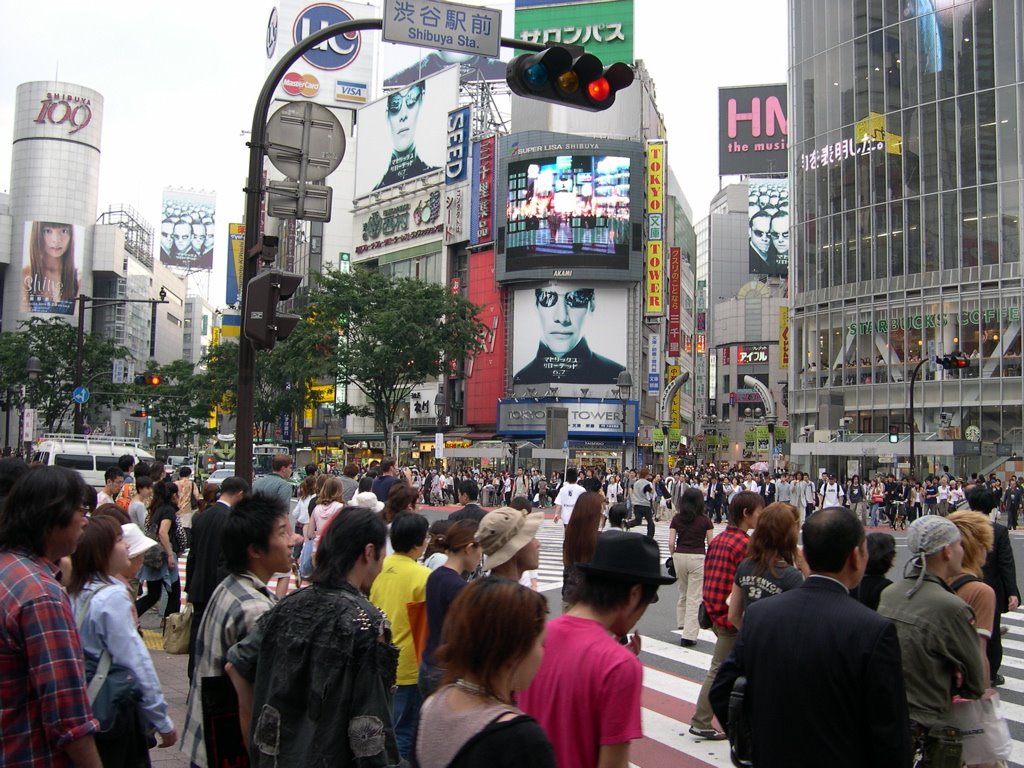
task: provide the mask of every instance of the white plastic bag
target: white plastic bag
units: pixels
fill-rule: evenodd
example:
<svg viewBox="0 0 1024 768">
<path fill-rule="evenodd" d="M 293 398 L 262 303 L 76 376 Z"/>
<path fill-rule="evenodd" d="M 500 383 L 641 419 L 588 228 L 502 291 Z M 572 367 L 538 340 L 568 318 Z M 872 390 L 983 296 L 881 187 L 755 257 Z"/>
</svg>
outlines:
<svg viewBox="0 0 1024 768">
<path fill-rule="evenodd" d="M 961 731 L 963 738 L 963 747 L 962 760 L 967 765 L 971 765 L 1006 760 L 1011 756 L 1012 746 L 1007 722 L 1001 713 L 1001 705 L 998 692 L 991 691 L 986 694 L 986 698 L 975 700 L 954 699 L 951 712 L 951 724 Z"/>
</svg>

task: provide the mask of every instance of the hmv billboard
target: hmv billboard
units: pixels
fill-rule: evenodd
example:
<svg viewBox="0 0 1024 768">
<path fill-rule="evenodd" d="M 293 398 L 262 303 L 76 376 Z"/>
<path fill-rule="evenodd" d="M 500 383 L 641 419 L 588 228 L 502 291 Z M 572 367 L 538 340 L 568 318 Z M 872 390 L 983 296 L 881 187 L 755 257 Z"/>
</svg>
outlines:
<svg viewBox="0 0 1024 768">
<path fill-rule="evenodd" d="M 719 142 L 720 146 L 719 175 L 744 175 L 783 174 L 787 172 L 788 130 L 787 107 L 787 88 L 785 84 L 770 84 L 757 86 L 725 88 L 719 89 Z"/>
</svg>

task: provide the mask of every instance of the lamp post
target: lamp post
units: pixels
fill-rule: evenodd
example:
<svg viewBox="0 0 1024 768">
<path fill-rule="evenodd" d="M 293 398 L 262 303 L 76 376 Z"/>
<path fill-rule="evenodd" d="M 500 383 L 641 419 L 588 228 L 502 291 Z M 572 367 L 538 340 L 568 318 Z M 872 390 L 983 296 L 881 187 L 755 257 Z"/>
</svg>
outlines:
<svg viewBox="0 0 1024 768">
<path fill-rule="evenodd" d="M 438 451 L 438 441 L 435 437 L 435 461 L 437 470 L 440 473 L 442 467 L 443 451 L 443 437 L 446 424 L 447 401 L 443 388 L 435 395 L 434 402 L 436 418 L 436 426 L 437 432 L 440 436 L 441 452 Z"/>
<path fill-rule="evenodd" d="M 625 368 L 617 376 L 616 383 L 621 401 L 622 407 L 622 463 L 620 475 L 626 471 L 626 441 L 627 419 L 627 407 L 630 391 L 633 385 L 631 374 Z"/>
<path fill-rule="evenodd" d="M 85 333 L 85 308 L 87 303 L 92 303 L 92 309 L 131 303 L 142 303 L 151 304 L 153 308 L 150 356 L 155 357 L 155 336 L 156 304 L 168 304 L 166 288 L 161 287 L 159 294 L 159 299 L 124 299 L 116 298 L 110 299 L 102 298 L 98 299 L 81 293 L 77 298 L 78 310 L 78 320 L 73 388 L 77 389 L 82 385 L 83 367 L 83 357 Z M 84 425 L 83 421 L 82 404 L 76 400 L 74 404 L 74 434 L 78 435 L 83 434 Z"/>
<path fill-rule="evenodd" d="M 326 410 L 323 410 L 323 420 L 325 432 L 324 439 L 324 473 L 327 474 L 329 467 L 329 447 L 329 431 L 332 421 L 330 413 Z"/>
<path fill-rule="evenodd" d="M 26 389 L 23 384 L 21 387 L 21 399 L 19 418 L 18 432 L 19 444 L 19 454 L 23 448 L 26 442 L 24 432 Z M 42 371 L 41 362 L 39 358 L 33 355 L 26 360 L 25 372 L 29 379 L 34 381 L 38 378 Z M 7 424 L 9 428 L 9 397 L 8 400 L 8 407 Z M 9 447 L 9 434 L 7 444 Z"/>
<path fill-rule="evenodd" d="M 921 361 L 914 367 L 910 380 L 909 385 L 909 464 L 910 476 L 914 476 L 915 468 L 915 441 L 914 418 L 914 398 L 915 384 L 922 366 L 931 359 L 927 357 L 922 357 Z"/>
</svg>

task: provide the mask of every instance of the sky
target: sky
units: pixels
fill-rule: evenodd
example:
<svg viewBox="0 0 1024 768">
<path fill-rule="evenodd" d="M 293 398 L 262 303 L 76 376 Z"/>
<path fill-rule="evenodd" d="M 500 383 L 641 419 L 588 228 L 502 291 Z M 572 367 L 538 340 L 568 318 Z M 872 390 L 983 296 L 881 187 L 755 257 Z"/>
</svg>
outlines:
<svg viewBox="0 0 1024 768">
<path fill-rule="evenodd" d="M 244 180 L 248 157 L 246 142 L 255 100 L 264 78 L 264 34 L 271 3 L 260 0 L 178 0 L 174 4 L 116 0 L 36 0 L 8 4 L 0 34 L 0 147 L 0 192 L 9 190 L 15 92 L 20 82 L 56 79 L 96 89 L 105 97 L 98 213 L 112 205 L 129 204 L 158 229 L 162 189 L 167 186 L 216 191 L 218 232 L 215 269 L 209 284 L 209 297 L 216 305 L 222 303 L 228 222 L 242 221 Z M 703 217 L 720 184 L 717 173 L 718 87 L 786 81 L 788 11 L 784 0 L 734 0 L 714 3 L 635 0 L 635 53 L 652 76 L 668 132 L 669 161 L 697 221 Z"/>
</svg>

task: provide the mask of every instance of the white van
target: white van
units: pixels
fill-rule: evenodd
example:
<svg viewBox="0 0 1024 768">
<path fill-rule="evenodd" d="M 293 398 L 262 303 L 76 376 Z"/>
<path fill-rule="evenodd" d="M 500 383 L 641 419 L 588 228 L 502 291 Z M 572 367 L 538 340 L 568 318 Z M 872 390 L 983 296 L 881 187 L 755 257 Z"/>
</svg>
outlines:
<svg viewBox="0 0 1024 768">
<path fill-rule="evenodd" d="M 32 460 L 48 466 L 61 466 L 76 470 L 88 484 L 98 489 L 104 486 L 104 473 L 110 467 L 116 467 L 120 456 L 127 454 L 134 456 L 137 461 L 153 462 L 153 455 L 140 447 L 138 439 L 108 436 L 93 436 L 48 433 L 37 439 Z"/>
</svg>

